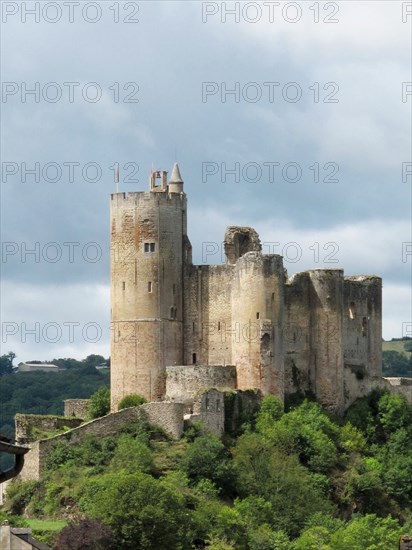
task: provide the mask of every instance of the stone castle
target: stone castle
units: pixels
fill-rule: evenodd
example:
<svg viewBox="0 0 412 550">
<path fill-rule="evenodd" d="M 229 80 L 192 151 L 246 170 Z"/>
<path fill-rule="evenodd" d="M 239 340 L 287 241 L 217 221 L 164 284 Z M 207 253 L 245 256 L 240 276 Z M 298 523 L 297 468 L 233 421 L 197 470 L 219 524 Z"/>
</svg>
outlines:
<svg viewBox="0 0 412 550">
<path fill-rule="evenodd" d="M 284 395 L 298 393 L 314 395 L 330 411 L 342 413 L 349 404 L 375 386 L 390 385 L 381 378 L 382 316 L 382 280 L 376 276 L 344 276 L 343 269 L 313 269 L 288 277 L 280 255 L 263 254 L 259 236 L 252 227 L 227 227 L 224 240 L 226 263 L 221 265 L 193 265 L 191 244 L 187 235 L 187 198 L 177 162 L 168 181 L 166 171 L 151 172 L 149 192 L 114 193 L 111 197 L 111 388 L 113 412 L 124 395 L 136 393 L 145 396 L 149 401 L 168 400 L 184 401 L 205 389 L 252 389 L 284 399 Z"/>
</svg>

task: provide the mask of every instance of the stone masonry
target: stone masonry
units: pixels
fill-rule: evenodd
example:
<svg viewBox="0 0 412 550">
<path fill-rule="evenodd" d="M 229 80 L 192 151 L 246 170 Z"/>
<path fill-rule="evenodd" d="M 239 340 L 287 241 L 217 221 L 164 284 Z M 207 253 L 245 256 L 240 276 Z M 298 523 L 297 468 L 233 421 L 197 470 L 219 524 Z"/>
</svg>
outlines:
<svg viewBox="0 0 412 550">
<path fill-rule="evenodd" d="M 259 390 L 263 395 L 272 394 L 283 400 L 285 395 L 297 392 L 314 395 L 329 410 L 339 414 L 368 387 L 395 387 L 381 380 L 382 280 L 376 276 L 345 276 L 342 269 L 314 269 L 288 277 L 280 255 L 263 254 L 259 236 L 253 228 L 232 226 L 226 230 L 224 245 L 226 260 L 225 265 L 193 265 L 191 245 L 187 233 L 187 200 L 179 167 L 175 163 L 169 182 L 165 171 L 151 173 L 149 192 L 116 193 L 111 195 L 111 395 L 113 412 L 124 395 L 138 393 L 153 401 L 167 398 L 186 402 L 199 389 L 224 389 L 218 377 L 223 376 L 229 388 Z"/>
</svg>

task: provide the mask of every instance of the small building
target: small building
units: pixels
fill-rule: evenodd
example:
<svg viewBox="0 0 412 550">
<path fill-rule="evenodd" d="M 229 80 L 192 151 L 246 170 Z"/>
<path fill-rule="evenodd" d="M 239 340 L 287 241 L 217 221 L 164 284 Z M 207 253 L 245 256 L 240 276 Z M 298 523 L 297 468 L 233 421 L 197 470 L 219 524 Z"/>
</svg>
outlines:
<svg viewBox="0 0 412 550">
<path fill-rule="evenodd" d="M 49 372 L 57 372 L 61 370 L 59 366 L 49 363 L 26 363 L 20 362 L 17 368 L 17 372 L 34 372 L 38 371 Z"/>
</svg>

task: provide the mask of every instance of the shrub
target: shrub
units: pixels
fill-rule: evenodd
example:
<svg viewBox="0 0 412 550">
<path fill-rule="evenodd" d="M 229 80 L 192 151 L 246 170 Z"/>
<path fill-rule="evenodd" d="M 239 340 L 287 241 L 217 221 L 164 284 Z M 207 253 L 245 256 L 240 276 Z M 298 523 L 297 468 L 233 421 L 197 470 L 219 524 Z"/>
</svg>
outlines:
<svg viewBox="0 0 412 550">
<path fill-rule="evenodd" d="M 108 387 L 102 386 L 91 396 L 88 409 L 88 415 L 90 419 L 98 418 L 104 416 L 110 412 L 110 391 Z"/>
<path fill-rule="evenodd" d="M 124 397 L 123 397 L 118 406 L 118 410 L 121 410 L 130 407 L 139 406 L 147 402 L 147 401 L 143 396 L 136 394 L 131 394 Z"/>
<path fill-rule="evenodd" d="M 116 550 L 115 541 L 113 533 L 110 528 L 99 521 L 87 518 L 76 522 L 73 522 L 66 527 L 62 529 L 57 538 L 54 548 L 58 550 Z"/>
</svg>

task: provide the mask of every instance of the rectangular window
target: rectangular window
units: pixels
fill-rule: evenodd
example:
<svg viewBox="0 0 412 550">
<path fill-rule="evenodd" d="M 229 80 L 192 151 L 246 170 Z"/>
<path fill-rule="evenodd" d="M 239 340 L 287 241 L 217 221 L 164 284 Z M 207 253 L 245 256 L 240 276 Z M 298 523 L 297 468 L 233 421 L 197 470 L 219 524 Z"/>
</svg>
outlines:
<svg viewBox="0 0 412 550">
<path fill-rule="evenodd" d="M 144 243 L 144 252 L 155 252 L 155 243 L 151 242 L 153 243 Z"/>
<path fill-rule="evenodd" d="M 196 364 L 196 353 L 193 353 L 192 356 L 192 363 L 195 364 Z"/>
<path fill-rule="evenodd" d="M 148 292 L 151 293 L 152 291 L 152 283 L 150 280 L 148 283 Z"/>
<path fill-rule="evenodd" d="M 125 288 L 125 282 L 122 282 L 122 289 L 124 292 Z"/>
<path fill-rule="evenodd" d="M 256 319 L 260 320 L 258 319 L 260 319 L 260 314 L 258 311 L 256 314 Z"/>
</svg>

